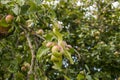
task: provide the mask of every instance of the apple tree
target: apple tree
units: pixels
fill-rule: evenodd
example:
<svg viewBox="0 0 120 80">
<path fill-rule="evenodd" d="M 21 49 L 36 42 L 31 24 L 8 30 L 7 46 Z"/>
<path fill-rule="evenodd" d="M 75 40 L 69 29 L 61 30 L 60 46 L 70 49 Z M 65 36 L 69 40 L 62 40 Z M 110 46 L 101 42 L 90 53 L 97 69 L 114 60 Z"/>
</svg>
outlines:
<svg viewBox="0 0 120 80">
<path fill-rule="evenodd" d="M 120 50 L 120 10 L 120 1 L 114 0 L 0 0 L 0 80 L 111 80 L 120 79 Z"/>
</svg>

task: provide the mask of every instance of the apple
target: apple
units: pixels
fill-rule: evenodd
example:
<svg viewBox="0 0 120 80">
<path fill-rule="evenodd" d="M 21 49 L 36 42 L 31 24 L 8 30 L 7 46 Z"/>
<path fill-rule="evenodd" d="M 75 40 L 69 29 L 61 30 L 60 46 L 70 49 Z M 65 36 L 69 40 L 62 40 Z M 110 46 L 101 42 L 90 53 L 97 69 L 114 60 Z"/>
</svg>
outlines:
<svg viewBox="0 0 120 80">
<path fill-rule="evenodd" d="M 98 32 L 97 30 L 95 33 L 94 31 L 94 36 L 99 36 L 100 34 L 99 30 Z"/>
<path fill-rule="evenodd" d="M 44 34 L 44 31 L 42 29 L 38 29 L 40 30 L 36 31 L 36 34 L 40 35 Z"/>
<path fill-rule="evenodd" d="M 114 51 L 114 55 L 118 57 L 119 57 L 120 54 L 117 50 L 115 53 Z"/>
<path fill-rule="evenodd" d="M 101 38 L 99 36 L 95 36 L 95 39 L 98 40 Z"/>
<path fill-rule="evenodd" d="M 46 45 L 46 47 L 50 48 L 53 44 L 53 42 L 48 42 Z"/>
<path fill-rule="evenodd" d="M 26 62 L 25 64 L 24 62 L 24 66 L 28 69 L 30 68 L 30 64 Z"/>
<path fill-rule="evenodd" d="M 25 72 L 27 70 L 25 66 L 23 66 L 20 68 L 22 69 L 20 70 Z"/>
<path fill-rule="evenodd" d="M 100 44 L 102 45 L 106 43 L 102 41 L 97 44 Z"/>
<path fill-rule="evenodd" d="M 8 14 L 5 18 L 5 20 L 7 23 L 11 23 L 14 18 L 13 16 L 9 14 L 9 16 Z"/>
<path fill-rule="evenodd" d="M 50 48 L 51 47 L 57 44 L 54 42 L 48 42 L 46 45 L 46 47 Z"/>
<path fill-rule="evenodd" d="M 67 48 L 72 48 L 72 46 L 70 45 L 66 45 Z"/>
<path fill-rule="evenodd" d="M 34 26 L 34 24 L 33 20 L 27 20 L 26 22 L 26 26 L 29 28 Z"/>
<path fill-rule="evenodd" d="M 61 51 L 61 47 L 58 45 L 56 45 L 52 47 L 52 53 L 59 52 Z"/>
</svg>

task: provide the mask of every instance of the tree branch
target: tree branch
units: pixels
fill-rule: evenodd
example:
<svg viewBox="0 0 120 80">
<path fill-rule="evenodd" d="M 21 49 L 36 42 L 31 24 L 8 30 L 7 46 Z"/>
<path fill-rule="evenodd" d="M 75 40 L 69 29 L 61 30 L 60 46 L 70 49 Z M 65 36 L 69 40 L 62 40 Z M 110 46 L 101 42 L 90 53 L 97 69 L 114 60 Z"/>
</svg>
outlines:
<svg viewBox="0 0 120 80">
<path fill-rule="evenodd" d="M 35 52 L 32 45 L 29 35 L 29 33 L 27 33 L 26 36 L 27 40 L 31 53 L 32 58 L 31 61 L 30 70 L 29 68 L 27 79 L 30 80 L 29 78 L 30 76 L 33 72 L 35 61 Z"/>
</svg>

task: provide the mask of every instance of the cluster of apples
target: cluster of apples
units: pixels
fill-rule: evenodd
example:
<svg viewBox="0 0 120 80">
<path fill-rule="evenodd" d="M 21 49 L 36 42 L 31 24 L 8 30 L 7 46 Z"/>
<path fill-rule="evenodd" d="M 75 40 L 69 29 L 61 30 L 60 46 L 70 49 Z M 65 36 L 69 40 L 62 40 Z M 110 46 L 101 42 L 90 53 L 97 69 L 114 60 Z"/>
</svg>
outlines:
<svg viewBox="0 0 120 80">
<path fill-rule="evenodd" d="M 95 39 L 98 40 L 101 38 L 98 36 L 100 36 L 100 32 L 99 31 L 95 31 L 94 34 Z"/>
<path fill-rule="evenodd" d="M 10 14 L 9 14 L 4 18 L 6 19 L 2 19 L 2 18 L 1 16 L 0 23 L 0 34 L 7 34 L 10 28 L 11 28 L 10 24 L 11 24 L 14 18 L 14 16 Z M 8 26 L 1 25 L 4 24 Z"/>
<path fill-rule="evenodd" d="M 62 57 L 62 47 L 57 44 L 58 43 L 52 42 L 48 42 L 46 45 L 46 47 L 51 48 L 52 55 L 51 56 L 51 61 L 56 62 L 60 61 Z"/>
<path fill-rule="evenodd" d="M 55 67 L 58 63 L 60 66 L 60 62 L 62 65 L 62 57 L 64 54 L 64 49 L 70 50 L 69 49 L 72 47 L 69 45 L 64 41 L 62 42 L 63 46 L 59 45 L 58 43 L 52 42 L 48 42 L 46 45 L 46 47 L 51 48 L 52 55 L 51 56 L 51 60 L 54 64 Z"/>
</svg>

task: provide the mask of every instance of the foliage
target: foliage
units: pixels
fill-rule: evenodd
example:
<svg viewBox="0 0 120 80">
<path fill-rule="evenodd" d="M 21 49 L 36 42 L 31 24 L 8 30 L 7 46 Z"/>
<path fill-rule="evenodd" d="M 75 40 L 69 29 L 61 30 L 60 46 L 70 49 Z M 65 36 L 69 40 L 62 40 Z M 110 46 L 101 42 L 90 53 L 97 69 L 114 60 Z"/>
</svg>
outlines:
<svg viewBox="0 0 120 80">
<path fill-rule="evenodd" d="M 54 0 L 0 0 L 0 80 L 19 80 L 17 79 L 24 80 L 110 80 L 119 79 L 120 73 L 120 44 L 120 16 L 120 1 L 102 0 L 58 0 L 60 1 Z M 11 23 L 7 23 L 5 19 L 7 15 L 11 15 L 15 17 L 14 18 Z M 115 3 L 119 3 L 117 7 L 114 6 Z"/>
</svg>

